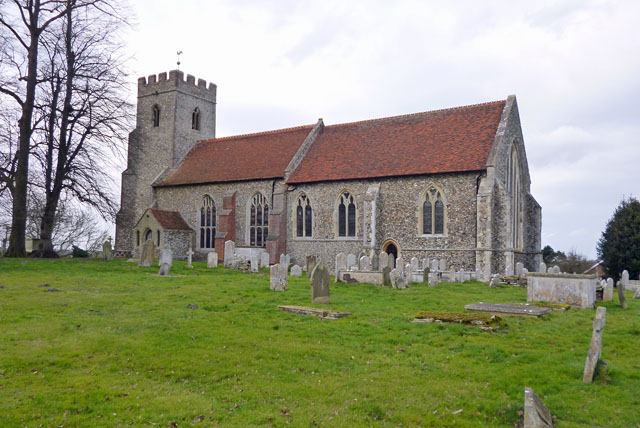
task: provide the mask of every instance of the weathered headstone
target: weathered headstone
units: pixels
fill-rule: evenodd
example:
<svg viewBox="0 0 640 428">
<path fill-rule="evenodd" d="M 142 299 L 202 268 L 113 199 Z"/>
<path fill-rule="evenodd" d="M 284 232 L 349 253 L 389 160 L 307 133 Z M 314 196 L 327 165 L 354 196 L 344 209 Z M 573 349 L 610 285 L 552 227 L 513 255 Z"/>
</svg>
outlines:
<svg viewBox="0 0 640 428">
<path fill-rule="evenodd" d="M 626 298 L 624 293 L 625 291 L 625 285 L 621 282 L 623 281 L 618 281 L 616 285 L 617 285 L 618 295 L 621 307 L 624 309 L 627 309 L 627 303 Z"/>
<path fill-rule="evenodd" d="M 637 288 L 635 292 L 633 298 L 636 299 L 640 298 L 640 288 Z"/>
<path fill-rule="evenodd" d="M 391 285 L 391 283 L 390 274 L 391 270 L 388 265 L 382 268 L 383 280 L 383 286 L 387 286 Z"/>
<path fill-rule="evenodd" d="M 432 272 L 428 274 L 428 285 L 429 287 L 433 287 L 437 286 L 439 282 L 438 273 L 434 272 Z"/>
<path fill-rule="evenodd" d="M 302 267 L 298 265 L 293 265 L 291 268 L 291 276 L 299 277 L 302 276 Z"/>
<path fill-rule="evenodd" d="M 370 258 L 367 256 L 361 256 L 359 262 L 359 270 L 362 271 L 371 271 L 371 269 Z"/>
<path fill-rule="evenodd" d="M 423 269 L 423 281 L 424 283 L 428 283 L 428 276 L 430 272 L 430 268 L 428 266 Z"/>
<path fill-rule="evenodd" d="M 558 265 L 554 265 L 553 268 L 553 273 L 556 274 L 560 274 L 561 272 L 561 270 L 559 266 Z"/>
<path fill-rule="evenodd" d="M 515 275 L 519 277 L 523 276 L 524 272 L 523 273 L 524 267 L 523 263 L 517 261 L 515 271 Z"/>
<path fill-rule="evenodd" d="M 217 267 L 218 263 L 218 254 L 214 251 L 207 253 L 207 267 L 209 268 L 213 268 Z"/>
<path fill-rule="evenodd" d="M 546 273 L 547 271 L 547 267 L 545 263 L 543 262 L 541 262 L 539 266 L 538 272 L 542 273 Z"/>
<path fill-rule="evenodd" d="M 257 254 L 252 254 L 250 260 L 250 268 L 251 272 L 255 272 L 254 273 L 259 271 L 259 263 Z"/>
<path fill-rule="evenodd" d="M 438 269 L 443 272 L 446 271 L 447 267 L 446 259 L 442 258 L 441 258 L 438 263 Z"/>
<path fill-rule="evenodd" d="M 335 264 L 335 280 L 337 283 L 338 279 L 338 273 L 341 271 L 346 271 L 348 270 L 347 261 L 347 255 L 341 252 L 336 255 Z M 312 271 L 309 271 L 310 275 Z"/>
<path fill-rule="evenodd" d="M 550 267 L 547 268 L 547 273 L 551 274 L 555 273 L 554 270 L 554 268 L 550 266 Z"/>
<path fill-rule="evenodd" d="M 406 287 L 406 281 L 404 273 L 396 268 L 396 269 L 391 270 L 390 275 L 390 279 L 392 287 L 396 289 L 405 289 Z"/>
<path fill-rule="evenodd" d="M 109 237 L 109 239 L 103 243 L 103 252 L 102 250 L 103 255 L 103 259 L 104 261 L 108 261 L 112 258 L 113 252 L 112 246 L 111 243 L 111 237 Z"/>
<path fill-rule="evenodd" d="M 310 277 L 312 296 L 312 304 L 329 304 L 329 299 L 330 295 L 329 286 L 330 278 L 328 270 L 324 264 L 319 264 L 314 269 Z"/>
<path fill-rule="evenodd" d="M 533 390 L 529 387 L 525 387 L 524 406 L 524 423 L 523 428 L 552 428 L 553 426 L 552 416 L 549 410 L 542 402 Z"/>
<path fill-rule="evenodd" d="M 187 268 L 193 268 L 192 263 L 192 257 L 194 253 L 191 247 L 189 247 L 187 253 Z"/>
<path fill-rule="evenodd" d="M 389 256 L 385 251 L 381 251 L 383 252 L 380 252 L 378 257 L 379 269 L 382 271 L 384 267 L 388 267 L 389 265 Z"/>
<path fill-rule="evenodd" d="M 270 257 L 268 252 L 262 252 L 260 257 L 260 263 L 261 267 L 266 268 L 264 267 L 269 267 L 270 261 Z"/>
<path fill-rule="evenodd" d="M 500 276 L 497 274 L 496 274 L 491 277 L 490 286 L 490 288 L 495 288 L 500 282 Z"/>
<path fill-rule="evenodd" d="M 505 275 L 508 276 L 513 276 L 514 274 L 514 269 L 511 263 L 508 261 L 505 267 Z"/>
<path fill-rule="evenodd" d="M 281 255 L 280 253 L 280 260 L 279 264 L 287 267 L 287 271 L 291 263 L 291 260 L 290 255 L 282 253 Z"/>
<path fill-rule="evenodd" d="M 402 257 L 399 257 L 396 261 L 396 269 L 403 275 L 405 274 L 405 270 L 406 266 Z"/>
<path fill-rule="evenodd" d="M 170 269 L 172 265 L 172 251 L 169 245 L 166 243 L 161 252 L 159 259 L 159 263 L 160 269 L 158 275 L 164 276 L 169 274 Z"/>
<path fill-rule="evenodd" d="M 306 258 L 306 268 L 307 274 L 310 278 L 310 276 L 314 269 L 317 264 L 317 259 L 315 255 L 307 255 Z"/>
<path fill-rule="evenodd" d="M 622 274 L 621 275 L 621 279 L 620 279 L 625 289 L 628 287 L 629 283 L 629 274 L 628 270 L 623 270 Z"/>
<path fill-rule="evenodd" d="M 415 271 L 419 271 L 420 269 L 419 265 L 419 261 L 417 257 L 412 257 L 410 261 L 410 264 L 411 272 Z"/>
<path fill-rule="evenodd" d="M 438 271 L 439 269 L 439 264 L 438 260 L 434 258 L 431 262 L 431 271 L 434 272 Z"/>
<path fill-rule="evenodd" d="M 148 239 L 142 246 L 142 251 L 138 265 L 140 267 L 150 267 L 153 265 L 155 246 L 152 240 Z"/>
<path fill-rule="evenodd" d="M 229 268 L 231 263 L 231 261 L 235 256 L 235 242 L 230 240 L 229 240 L 225 242 L 224 251 L 224 260 L 223 260 L 225 268 Z"/>
<path fill-rule="evenodd" d="M 608 301 L 613 301 L 614 281 L 612 278 L 607 278 L 603 287 L 603 301 L 607 302 Z"/>
<path fill-rule="evenodd" d="M 396 262 L 394 254 L 389 254 L 388 259 L 388 265 L 390 269 L 394 269 L 396 264 Z"/>
<path fill-rule="evenodd" d="M 583 375 L 583 383 L 592 383 L 594 373 L 599 359 L 600 359 L 602 348 L 602 341 L 603 329 L 605 325 L 606 311 L 606 307 L 601 306 L 596 309 L 596 315 L 593 322 L 593 330 L 592 337 L 585 364 L 585 367 Z"/>
<path fill-rule="evenodd" d="M 276 264 L 270 267 L 270 289 L 273 291 L 286 291 L 288 286 L 288 267 L 280 264 Z"/>
<path fill-rule="evenodd" d="M 412 284 L 413 282 L 412 272 L 411 265 L 410 263 L 406 263 L 405 267 L 404 272 L 406 279 L 406 283 L 408 284 Z"/>
<path fill-rule="evenodd" d="M 369 258 L 372 272 L 373 271 L 380 271 L 380 269 L 379 258 L 374 255 L 369 256 Z"/>
<path fill-rule="evenodd" d="M 357 259 L 355 254 L 349 253 L 347 256 L 347 270 L 351 271 L 355 267 L 357 267 L 358 263 L 357 264 Z"/>
<path fill-rule="evenodd" d="M 429 268 L 430 270 L 430 265 L 428 260 L 427 258 L 423 258 L 421 261 L 422 270 Z"/>
</svg>

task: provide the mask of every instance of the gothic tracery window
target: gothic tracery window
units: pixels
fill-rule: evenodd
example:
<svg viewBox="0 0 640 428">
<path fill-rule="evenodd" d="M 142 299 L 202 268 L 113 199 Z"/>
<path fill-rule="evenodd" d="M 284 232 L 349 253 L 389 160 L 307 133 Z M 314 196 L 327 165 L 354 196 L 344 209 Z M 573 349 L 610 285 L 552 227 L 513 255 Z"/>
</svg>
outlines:
<svg viewBox="0 0 640 428">
<path fill-rule="evenodd" d="M 203 198 L 203 200 L 200 212 L 200 248 L 205 249 L 211 249 L 215 248 L 216 222 L 216 208 L 213 199 L 208 195 Z"/>
<path fill-rule="evenodd" d="M 157 127 L 159 126 L 160 116 L 160 109 L 158 105 L 157 104 L 153 106 L 152 113 L 152 117 L 153 127 Z"/>
<path fill-rule="evenodd" d="M 510 155 L 508 160 L 507 169 L 507 176 L 506 183 L 507 191 L 510 197 L 511 220 L 510 229 L 511 247 L 516 249 L 520 248 L 520 181 L 519 160 L 517 148 L 514 143 L 511 149 Z"/>
<path fill-rule="evenodd" d="M 431 188 L 424 194 L 424 198 L 422 206 L 422 233 L 426 235 L 444 235 L 445 215 L 445 206 L 442 193 L 437 188 Z"/>
<path fill-rule="evenodd" d="M 196 107 L 193 112 L 192 115 L 192 129 L 195 130 L 199 130 L 200 128 L 200 112 L 199 108 Z"/>
<path fill-rule="evenodd" d="M 301 194 L 298 198 L 296 206 L 296 237 L 312 237 L 312 208 L 310 202 L 308 198 L 305 194 Z"/>
<path fill-rule="evenodd" d="M 269 209 L 267 199 L 260 193 L 256 193 L 251 199 L 249 219 L 249 242 L 250 246 L 263 247 L 266 245 L 266 239 L 268 235 L 268 219 Z"/>
<path fill-rule="evenodd" d="M 340 195 L 338 209 L 338 237 L 356 237 L 356 207 L 353 195 L 348 192 L 344 192 Z"/>
</svg>

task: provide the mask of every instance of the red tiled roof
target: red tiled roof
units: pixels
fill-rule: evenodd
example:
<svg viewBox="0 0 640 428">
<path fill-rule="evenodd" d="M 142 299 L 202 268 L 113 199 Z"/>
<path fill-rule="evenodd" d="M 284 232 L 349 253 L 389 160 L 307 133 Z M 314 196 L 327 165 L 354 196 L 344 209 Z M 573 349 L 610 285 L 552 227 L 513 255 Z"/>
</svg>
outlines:
<svg viewBox="0 0 640 428">
<path fill-rule="evenodd" d="M 287 183 L 295 183 L 440 173 L 449 172 L 478 171 L 486 168 L 486 164 L 497 130 L 506 101 L 497 101 L 489 103 L 366 121 L 327 126 L 315 141 L 299 166 L 289 179 Z"/>
<path fill-rule="evenodd" d="M 153 208 L 149 208 L 152 214 L 160 224 L 162 228 L 166 229 L 177 230 L 192 230 L 182 217 L 180 213 L 176 211 L 166 211 Z"/>
<path fill-rule="evenodd" d="M 213 139 L 198 142 L 185 158 L 177 169 L 171 172 L 155 186 L 162 186 L 237 181 L 276 178 L 283 178 L 286 167 L 314 125 L 272 131 Z"/>
</svg>

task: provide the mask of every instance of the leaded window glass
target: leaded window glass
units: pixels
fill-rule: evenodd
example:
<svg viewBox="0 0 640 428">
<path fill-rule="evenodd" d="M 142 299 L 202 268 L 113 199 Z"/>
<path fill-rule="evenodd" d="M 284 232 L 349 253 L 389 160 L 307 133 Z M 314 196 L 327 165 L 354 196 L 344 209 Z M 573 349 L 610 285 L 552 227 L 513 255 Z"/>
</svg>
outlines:
<svg viewBox="0 0 640 428">
<path fill-rule="evenodd" d="M 296 237 L 312 237 L 312 210 L 310 202 L 308 198 L 305 194 L 301 194 L 297 199 L 296 208 Z"/>
<path fill-rule="evenodd" d="M 204 196 L 200 212 L 200 248 L 205 249 L 211 249 L 215 248 L 216 222 L 216 209 L 215 204 L 212 198 L 208 196 Z"/>
<path fill-rule="evenodd" d="M 266 244 L 266 239 L 268 235 L 268 221 L 269 207 L 266 198 L 261 193 L 257 193 L 252 197 L 251 202 L 249 220 L 249 245 L 257 247 L 264 247 Z"/>
<path fill-rule="evenodd" d="M 422 206 L 422 233 L 426 235 L 443 235 L 445 228 L 445 206 L 441 192 L 434 188 L 430 188 L 425 194 Z"/>
<path fill-rule="evenodd" d="M 356 220 L 357 210 L 353 196 L 348 192 L 344 192 L 340 197 L 338 208 L 338 236 L 343 237 L 356 237 Z"/>
</svg>

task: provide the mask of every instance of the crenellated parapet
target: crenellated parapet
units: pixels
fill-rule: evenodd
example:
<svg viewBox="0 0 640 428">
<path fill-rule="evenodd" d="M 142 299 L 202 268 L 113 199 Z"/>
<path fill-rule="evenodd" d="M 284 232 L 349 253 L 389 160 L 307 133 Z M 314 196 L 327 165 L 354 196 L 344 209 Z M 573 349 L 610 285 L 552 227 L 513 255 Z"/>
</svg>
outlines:
<svg viewBox="0 0 640 428">
<path fill-rule="evenodd" d="M 156 75 L 154 74 L 147 77 L 140 77 L 138 80 L 138 97 L 153 94 L 180 89 L 190 92 L 200 92 L 202 96 L 215 97 L 216 93 L 217 87 L 214 83 L 209 83 L 207 87 L 207 81 L 203 79 L 196 79 L 194 75 L 187 74 L 185 80 L 185 74 L 179 70 L 174 70 L 167 72 L 163 72 Z"/>
</svg>

